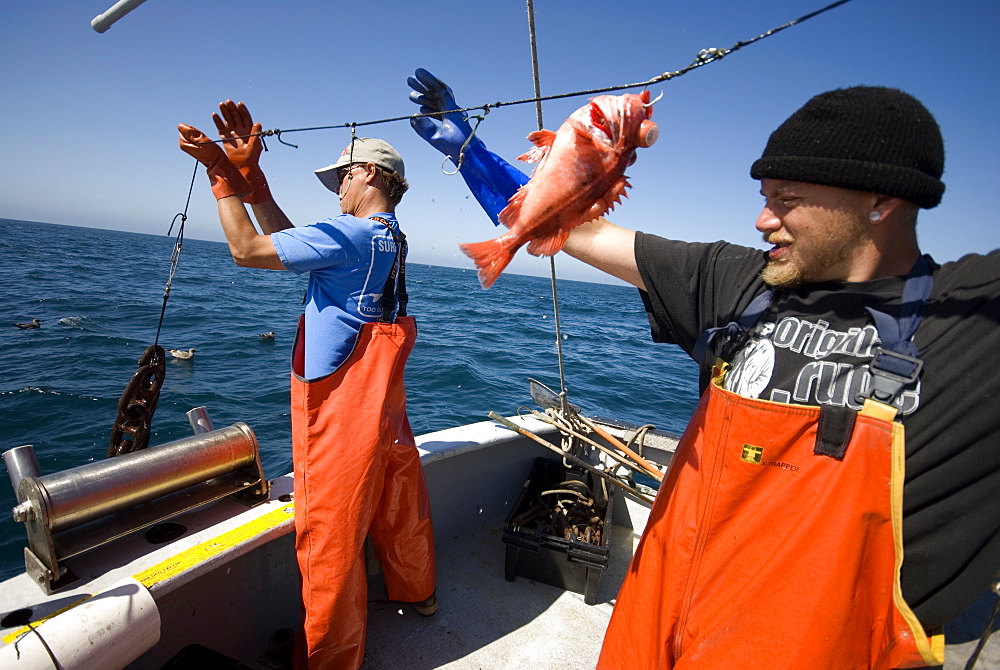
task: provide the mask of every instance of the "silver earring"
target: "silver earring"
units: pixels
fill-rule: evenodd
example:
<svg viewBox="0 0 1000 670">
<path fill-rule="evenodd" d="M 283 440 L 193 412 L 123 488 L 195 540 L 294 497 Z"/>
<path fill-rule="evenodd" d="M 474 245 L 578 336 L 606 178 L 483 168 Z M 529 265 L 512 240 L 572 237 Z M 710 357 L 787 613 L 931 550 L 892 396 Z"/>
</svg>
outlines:
<svg viewBox="0 0 1000 670">
<path fill-rule="evenodd" d="M 869 217 L 872 222 L 876 222 L 880 220 L 882 216 L 880 212 L 876 211 L 872 211 L 869 216 Z"/>
</svg>

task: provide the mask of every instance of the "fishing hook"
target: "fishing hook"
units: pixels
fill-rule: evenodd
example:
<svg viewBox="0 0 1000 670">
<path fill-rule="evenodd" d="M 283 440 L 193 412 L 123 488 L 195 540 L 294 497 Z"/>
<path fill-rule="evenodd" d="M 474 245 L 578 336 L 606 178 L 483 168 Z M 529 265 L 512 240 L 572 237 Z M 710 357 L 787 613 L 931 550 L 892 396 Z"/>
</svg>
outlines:
<svg viewBox="0 0 1000 670">
<path fill-rule="evenodd" d="M 338 196 L 342 199 L 344 198 L 349 190 L 353 180 L 353 176 L 351 168 L 354 164 L 353 155 L 353 151 L 357 140 L 356 131 L 356 123 L 350 123 L 351 137 L 349 148 L 349 159 L 347 164 L 348 170 L 346 177 L 347 179 L 347 185 L 342 192 L 338 191 Z"/>
<path fill-rule="evenodd" d="M 489 105 L 483 107 L 484 115 L 464 116 L 464 120 L 476 119 L 476 124 L 472 127 L 472 131 L 463 144 L 459 152 L 457 164 L 455 171 L 450 172 L 445 169 L 445 164 L 451 158 L 446 156 L 441 164 L 441 171 L 447 175 L 454 175 L 460 172 L 464 159 L 465 151 L 477 131 L 479 124 L 483 121 L 490 110 Z"/>
<path fill-rule="evenodd" d="M 648 103 L 644 104 L 643 107 L 651 107 L 660 100 L 664 96 L 664 92 L 662 91 L 661 91 L 657 98 Z"/>
<path fill-rule="evenodd" d="M 185 213 L 182 212 L 175 215 L 172 220 L 170 226 L 168 230 L 167 237 L 172 233 L 173 227 L 179 216 L 181 220 L 181 225 L 183 226 L 187 219 L 187 217 Z"/>
<path fill-rule="evenodd" d="M 298 145 L 294 144 L 284 141 L 281 137 L 282 130 L 278 129 L 271 129 L 267 130 L 263 130 L 258 134 L 262 139 L 262 143 L 264 137 L 269 136 L 275 136 L 278 141 L 283 144 L 295 148 L 299 148 Z M 266 150 L 266 144 L 265 147 Z"/>
</svg>

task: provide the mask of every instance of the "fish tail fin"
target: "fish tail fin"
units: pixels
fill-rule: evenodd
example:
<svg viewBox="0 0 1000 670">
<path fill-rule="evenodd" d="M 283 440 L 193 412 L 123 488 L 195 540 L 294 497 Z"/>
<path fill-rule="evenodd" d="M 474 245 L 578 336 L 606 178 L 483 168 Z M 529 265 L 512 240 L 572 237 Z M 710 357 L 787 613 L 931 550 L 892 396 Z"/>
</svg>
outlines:
<svg viewBox="0 0 1000 670">
<path fill-rule="evenodd" d="M 460 249 L 473 260 L 479 271 L 478 275 L 482 288 L 487 289 L 493 284 L 512 259 L 517 247 L 511 245 L 508 241 L 509 237 L 505 235 L 495 239 L 477 243 L 473 243 L 460 245 Z"/>
<path fill-rule="evenodd" d="M 559 229 L 550 235 L 536 239 L 528 244 L 527 252 L 535 256 L 553 256 L 561 250 L 565 244 L 570 233 L 570 228 L 565 229 Z"/>
</svg>

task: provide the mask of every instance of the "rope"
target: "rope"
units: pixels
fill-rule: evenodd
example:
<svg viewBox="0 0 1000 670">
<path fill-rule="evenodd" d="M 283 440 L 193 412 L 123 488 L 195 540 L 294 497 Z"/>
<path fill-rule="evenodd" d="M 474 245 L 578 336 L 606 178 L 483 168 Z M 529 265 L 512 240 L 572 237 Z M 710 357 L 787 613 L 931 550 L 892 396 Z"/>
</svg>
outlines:
<svg viewBox="0 0 1000 670">
<path fill-rule="evenodd" d="M 281 135 L 289 133 L 336 129 L 374 125 L 407 120 L 424 117 L 439 117 L 448 114 L 482 110 L 486 113 L 491 109 L 509 106 L 575 97 L 620 91 L 636 88 L 644 88 L 679 77 L 693 70 L 717 61 L 736 51 L 845 4 L 853 0 L 837 0 L 829 5 L 769 30 L 755 37 L 737 42 L 730 48 L 707 48 L 699 51 L 692 63 L 678 70 L 661 73 L 645 81 L 628 84 L 615 85 L 566 93 L 541 96 L 536 88 L 535 97 L 504 102 L 498 102 L 444 111 L 408 115 L 358 122 L 287 129 L 276 129 L 264 130 L 256 134 L 262 137 L 274 136 L 283 144 L 294 147 L 298 146 L 281 140 Z M 533 6 L 529 0 L 529 25 L 532 39 L 533 65 L 535 59 Z M 539 105 L 536 109 L 540 124 L 541 113 Z M 252 133 L 241 138 L 253 137 Z"/>
</svg>

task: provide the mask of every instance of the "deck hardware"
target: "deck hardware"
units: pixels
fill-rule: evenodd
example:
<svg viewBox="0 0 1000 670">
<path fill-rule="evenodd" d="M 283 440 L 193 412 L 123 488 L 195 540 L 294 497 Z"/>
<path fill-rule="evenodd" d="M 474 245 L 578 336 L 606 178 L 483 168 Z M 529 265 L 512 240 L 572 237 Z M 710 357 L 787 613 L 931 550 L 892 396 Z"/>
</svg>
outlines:
<svg viewBox="0 0 1000 670">
<path fill-rule="evenodd" d="M 38 477 L 41 473 L 41 469 L 34 451 L 33 445 L 24 445 L 3 452 L 2 456 L 12 487 L 16 493 L 22 478 L 27 477 Z"/>
<path fill-rule="evenodd" d="M 214 430 L 213 424 L 206 407 L 201 406 L 191 409 L 186 413 L 191 427 L 194 434 L 200 434 Z"/>
<path fill-rule="evenodd" d="M 13 509 L 14 519 L 25 523 L 28 539 L 25 555 L 26 572 L 49 594 L 68 584 L 71 574 L 66 565 L 67 560 L 136 531 L 144 529 L 198 507 L 227 496 L 251 506 L 267 501 L 271 487 L 262 470 L 257 440 L 251 428 L 242 422 L 231 426 L 185 438 L 156 447 L 133 452 L 48 475 L 21 478 L 17 494 L 19 505 Z"/>
<path fill-rule="evenodd" d="M 127 385 L 118 403 L 118 409 L 109 440 L 109 446 L 107 454 L 109 458 L 144 449 L 148 446 L 152 419 L 155 412 L 165 375 L 165 353 L 162 347 L 155 344 L 148 347 L 141 356 L 138 362 L 138 368 Z"/>
</svg>

